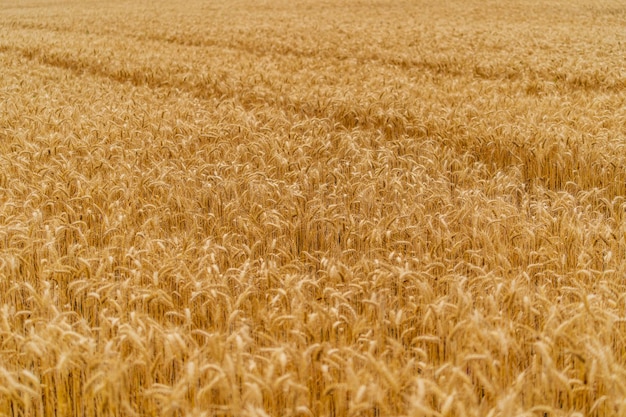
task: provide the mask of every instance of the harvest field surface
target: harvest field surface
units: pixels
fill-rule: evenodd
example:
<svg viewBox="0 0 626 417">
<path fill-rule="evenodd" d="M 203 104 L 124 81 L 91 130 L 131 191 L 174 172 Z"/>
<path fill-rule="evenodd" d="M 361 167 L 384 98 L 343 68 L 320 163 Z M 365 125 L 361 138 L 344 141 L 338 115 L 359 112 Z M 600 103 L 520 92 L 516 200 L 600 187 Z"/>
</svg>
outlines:
<svg viewBox="0 0 626 417">
<path fill-rule="evenodd" d="M 80 1 L 0 0 L 0 416 L 340 416 L 626 416 L 626 6 L 623 1 L 465 0 L 222 0 Z"/>
</svg>

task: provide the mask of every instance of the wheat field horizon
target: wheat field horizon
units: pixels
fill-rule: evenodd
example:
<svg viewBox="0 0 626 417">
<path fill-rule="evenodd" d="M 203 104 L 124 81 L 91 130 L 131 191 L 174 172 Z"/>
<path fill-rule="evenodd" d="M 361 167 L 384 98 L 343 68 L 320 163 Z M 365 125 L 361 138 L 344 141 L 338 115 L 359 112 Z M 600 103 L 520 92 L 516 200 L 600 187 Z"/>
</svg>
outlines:
<svg viewBox="0 0 626 417">
<path fill-rule="evenodd" d="M 626 53 L 626 6 L 619 1 L 407 0 L 302 0 L 76 1 L 0 1 L 0 416 L 192 416 L 374 416 L 626 416 Z"/>
</svg>

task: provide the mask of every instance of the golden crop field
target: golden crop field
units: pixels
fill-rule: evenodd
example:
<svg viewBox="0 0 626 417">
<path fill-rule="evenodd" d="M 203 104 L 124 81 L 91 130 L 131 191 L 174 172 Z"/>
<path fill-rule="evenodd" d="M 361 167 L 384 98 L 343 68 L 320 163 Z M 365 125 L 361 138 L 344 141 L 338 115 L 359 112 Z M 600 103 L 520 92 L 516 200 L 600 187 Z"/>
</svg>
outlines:
<svg viewBox="0 0 626 417">
<path fill-rule="evenodd" d="M 0 0 L 0 416 L 294 416 L 378 417 L 391 416 L 626 416 L 626 6 L 622 1 L 462 0 L 190 0 L 84 1 Z"/>
</svg>

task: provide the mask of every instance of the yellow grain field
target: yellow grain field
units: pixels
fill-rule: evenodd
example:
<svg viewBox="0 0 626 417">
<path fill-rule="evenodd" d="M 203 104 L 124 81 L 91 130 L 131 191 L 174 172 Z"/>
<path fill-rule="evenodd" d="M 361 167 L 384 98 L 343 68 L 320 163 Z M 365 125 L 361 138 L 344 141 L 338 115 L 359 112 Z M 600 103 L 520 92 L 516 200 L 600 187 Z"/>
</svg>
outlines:
<svg viewBox="0 0 626 417">
<path fill-rule="evenodd" d="M 622 1 L 464 0 L 188 0 L 86 1 L 0 0 L 0 416 L 207 416 L 462 416 L 626 416 L 626 6 Z"/>
</svg>

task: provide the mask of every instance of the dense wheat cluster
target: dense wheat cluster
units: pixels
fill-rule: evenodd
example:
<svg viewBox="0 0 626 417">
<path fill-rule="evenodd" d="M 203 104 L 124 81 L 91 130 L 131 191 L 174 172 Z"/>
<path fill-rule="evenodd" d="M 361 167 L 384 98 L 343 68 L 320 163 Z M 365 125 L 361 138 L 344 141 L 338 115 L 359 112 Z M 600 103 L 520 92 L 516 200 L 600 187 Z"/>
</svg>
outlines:
<svg viewBox="0 0 626 417">
<path fill-rule="evenodd" d="M 626 416 L 626 23 L 626 7 L 619 1 L 453 0 L 84 1 L 0 1 L 0 416 L 491 416 Z"/>
</svg>

